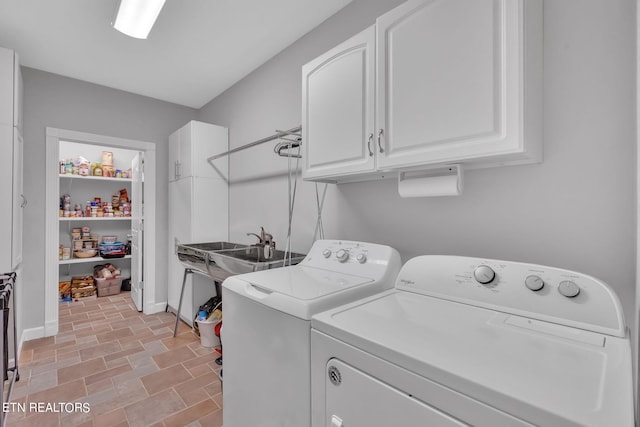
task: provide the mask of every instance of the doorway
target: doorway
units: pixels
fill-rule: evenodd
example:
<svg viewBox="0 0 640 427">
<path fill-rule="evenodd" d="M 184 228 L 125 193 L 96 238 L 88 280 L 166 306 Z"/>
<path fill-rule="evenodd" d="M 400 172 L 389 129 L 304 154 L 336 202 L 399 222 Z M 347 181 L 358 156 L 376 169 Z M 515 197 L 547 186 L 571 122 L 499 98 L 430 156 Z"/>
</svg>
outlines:
<svg viewBox="0 0 640 427">
<path fill-rule="evenodd" d="M 80 144 L 102 150 L 129 150 L 140 155 L 144 160 L 145 173 L 144 192 L 144 202 L 147 206 L 143 213 L 139 210 L 140 220 L 136 225 L 139 232 L 144 222 L 145 234 L 138 233 L 139 240 L 136 245 L 145 248 L 144 263 L 140 262 L 141 272 L 137 276 L 145 281 L 144 293 L 138 295 L 142 311 L 146 314 L 164 311 L 164 302 L 159 304 L 155 303 L 156 290 L 155 285 L 155 229 L 156 225 L 155 204 L 156 147 L 154 143 L 112 137 L 53 128 L 46 128 L 46 177 L 45 218 L 46 224 L 45 249 L 45 320 L 43 336 L 50 336 L 58 334 L 58 320 L 59 302 L 58 283 L 59 273 L 58 246 L 61 238 L 60 231 L 59 197 L 62 190 L 59 175 L 59 159 L 61 144 Z"/>
</svg>

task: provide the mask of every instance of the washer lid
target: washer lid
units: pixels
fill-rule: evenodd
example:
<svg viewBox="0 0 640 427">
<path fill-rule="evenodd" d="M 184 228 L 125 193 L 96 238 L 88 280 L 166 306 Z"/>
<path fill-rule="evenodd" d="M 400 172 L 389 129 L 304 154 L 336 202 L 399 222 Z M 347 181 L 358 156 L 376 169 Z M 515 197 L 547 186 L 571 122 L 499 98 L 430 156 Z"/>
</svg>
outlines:
<svg viewBox="0 0 640 427">
<path fill-rule="evenodd" d="M 482 308 L 399 290 L 392 290 L 319 314 L 313 318 L 311 327 L 367 352 L 537 425 L 606 425 L 629 426 L 633 425 L 633 401 L 630 345 L 628 340 Z"/>
<path fill-rule="evenodd" d="M 223 282 L 223 289 L 236 293 L 260 303 L 303 319 L 309 320 L 313 314 L 365 297 L 392 287 L 393 281 L 376 281 L 370 278 L 362 277 L 301 265 L 292 266 L 234 276 L 229 278 Z"/>
<path fill-rule="evenodd" d="M 344 274 L 306 266 L 293 266 L 289 268 L 280 268 L 246 274 L 241 279 L 267 291 L 280 293 L 298 300 L 311 300 L 324 297 L 349 288 L 372 282 L 374 279 Z"/>
</svg>

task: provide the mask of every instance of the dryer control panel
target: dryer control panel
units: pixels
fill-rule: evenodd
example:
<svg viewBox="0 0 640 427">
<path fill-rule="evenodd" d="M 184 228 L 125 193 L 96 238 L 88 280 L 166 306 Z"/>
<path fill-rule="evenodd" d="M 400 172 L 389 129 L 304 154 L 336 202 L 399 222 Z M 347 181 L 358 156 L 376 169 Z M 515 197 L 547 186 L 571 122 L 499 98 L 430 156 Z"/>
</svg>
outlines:
<svg viewBox="0 0 640 427">
<path fill-rule="evenodd" d="M 317 240 L 300 265 L 318 268 L 358 276 L 370 278 L 376 280 L 389 280 L 394 281 L 401 266 L 401 262 L 399 254 L 396 250 L 388 246 L 362 242 L 342 240 Z"/>
<path fill-rule="evenodd" d="M 625 323 L 620 302 L 614 291 L 605 283 L 593 277 L 572 271 L 538 265 L 496 260 L 451 256 L 434 256 L 418 256 L 410 260 L 403 266 L 396 282 L 396 288 L 508 313 L 621 337 L 625 336 Z"/>
</svg>

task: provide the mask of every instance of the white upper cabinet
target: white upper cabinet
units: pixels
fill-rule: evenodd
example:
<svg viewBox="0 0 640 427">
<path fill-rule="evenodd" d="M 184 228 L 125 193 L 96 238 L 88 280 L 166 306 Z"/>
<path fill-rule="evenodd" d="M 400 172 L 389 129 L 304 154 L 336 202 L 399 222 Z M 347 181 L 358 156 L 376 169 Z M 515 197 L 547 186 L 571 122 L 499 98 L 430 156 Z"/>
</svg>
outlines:
<svg viewBox="0 0 640 427">
<path fill-rule="evenodd" d="M 194 176 L 212 178 L 227 178 L 227 160 L 221 161 L 216 161 L 213 165 L 208 162 L 207 158 L 228 150 L 228 132 L 227 128 L 201 122 L 191 121 L 169 136 L 169 182 L 175 181 L 182 178 Z"/>
<path fill-rule="evenodd" d="M 542 2 L 538 0 L 410 0 L 377 19 L 375 29 L 375 65 L 355 77 L 356 61 L 349 68 L 341 58 L 353 53 L 349 41 L 303 67 L 303 145 L 306 149 L 304 178 L 338 182 L 362 180 L 388 175 L 392 172 L 425 168 L 440 164 L 463 163 L 466 168 L 539 162 L 542 154 L 541 116 L 542 76 Z M 322 63 L 328 68 L 340 60 L 344 63 L 319 79 L 309 73 L 322 74 Z M 365 79 L 375 75 L 375 103 L 367 90 L 371 84 Z M 373 126 L 367 115 L 372 109 L 375 115 Z M 372 30 L 368 30 L 353 39 L 363 38 Z M 360 62 L 368 67 L 370 58 Z M 354 100 L 359 92 L 360 100 Z"/>
<path fill-rule="evenodd" d="M 374 101 L 375 39 L 375 27 L 373 26 L 364 31 L 307 64 L 303 68 L 302 77 L 303 102 L 302 113 L 304 178 L 309 179 L 358 172 L 373 171 L 375 167 L 373 140 L 375 105 Z"/>
<path fill-rule="evenodd" d="M 539 160 L 538 151 L 532 157 L 523 130 L 525 69 L 524 58 L 524 5 L 522 1 L 506 0 L 434 0 L 430 1 L 410 1 L 379 18 L 377 24 L 378 61 L 377 66 L 378 128 L 383 130 L 384 156 L 380 156 L 378 166 L 384 168 L 446 162 L 477 161 L 490 158 L 506 157 Z M 541 64 L 526 64 L 539 69 Z"/>
</svg>

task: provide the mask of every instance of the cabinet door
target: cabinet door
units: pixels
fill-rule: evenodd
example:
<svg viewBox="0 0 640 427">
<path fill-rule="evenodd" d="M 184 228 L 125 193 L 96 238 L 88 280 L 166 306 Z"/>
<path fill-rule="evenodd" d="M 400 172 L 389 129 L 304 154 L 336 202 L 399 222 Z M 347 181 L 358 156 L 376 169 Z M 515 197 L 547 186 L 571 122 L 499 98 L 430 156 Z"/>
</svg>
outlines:
<svg viewBox="0 0 640 427">
<path fill-rule="evenodd" d="M 133 202 L 132 206 L 131 235 L 131 298 L 135 306 L 138 311 L 143 311 L 144 271 L 144 265 L 143 261 L 144 257 L 144 205 L 143 184 L 144 174 L 144 154 L 141 152 L 135 155 L 131 163 L 132 176 L 131 193 Z"/>
<path fill-rule="evenodd" d="M 178 130 L 169 136 L 168 159 L 168 174 L 169 182 L 172 182 L 178 179 L 179 157 L 180 131 Z"/>
<path fill-rule="evenodd" d="M 205 178 L 197 176 L 192 178 L 193 185 L 192 190 L 192 203 L 189 208 L 192 213 L 192 220 L 191 229 L 193 230 L 192 241 L 199 242 L 206 242 L 227 241 L 229 237 L 228 234 L 229 227 L 228 210 L 228 185 L 223 179 Z"/>
<path fill-rule="evenodd" d="M 373 26 L 305 65 L 302 70 L 302 88 L 303 104 L 302 109 L 303 159 L 304 163 L 303 178 L 310 179 L 337 176 L 375 170 L 375 160 L 373 143 L 374 115 L 375 28 Z"/>
<path fill-rule="evenodd" d="M 192 129 L 192 122 L 183 127 L 179 130 L 178 167 L 178 179 L 193 176 L 192 157 L 193 157 L 192 150 L 192 145 L 194 141 Z"/>
<path fill-rule="evenodd" d="M 20 67 L 18 57 L 18 55 L 14 53 L 14 96 L 13 119 L 14 120 L 13 125 L 19 129 L 20 133 L 23 133 L 23 108 L 24 86 Z"/>
<path fill-rule="evenodd" d="M 192 243 L 192 216 L 191 207 L 193 202 L 192 193 L 192 178 L 185 178 L 169 184 L 168 192 L 169 206 L 169 234 L 168 287 L 168 304 L 176 310 L 178 307 L 180 294 L 184 271 L 184 267 L 178 259 L 176 253 L 177 245 L 181 243 Z M 181 317 L 191 325 L 192 319 L 192 275 L 189 275 L 185 287 L 185 291 L 181 313 Z"/>
<path fill-rule="evenodd" d="M 23 194 L 23 138 L 17 127 L 13 131 L 13 185 L 12 194 L 13 192 L 12 205 L 13 209 L 12 216 L 12 271 L 15 271 L 18 265 L 22 262 L 23 222 L 23 212 L 26 205 L 26 200 Z"/>
<path fill-rule="evenodd" d="M 14 51 L 0 47 L 0 125 L 8 125 L 12 126 L 14 121 L 13 112 L 14 114 L 14 72 L 15 68 L 14 59 Z"/>
<path fill-rule="evenodd" d="M 12 191 L 13 169 L 12 164 L 13 160 L 12 145 L 14 128 L 9 124 L 0 124 L 0 200 L 6 203 L 13 200 Z M 12 216 L 13 214 L 12 209 L 0 209 L 0 273 L 12 271 L 12 260 L 11 256 L 12 248 Z"/>
<path fill-rule="evenodd" d="M 422 165 L 431 163 L 454 162 L 522 152 L 522 131 L 520 127 L 522 80 L 523 0 L 411 0 L 377 19 L 377 44 L 378 48 L 377 77 L 377 124 L 384 153 L 378 157 L 378 168 Z"/>
<path fill-rule="evenodd" d="M 196 121 L 191 121 L 191 172 L 193 176 L 208 178 L 227 178 L 228 174 L 228 157 L 226 156 L 220 158 L 209 163 L 207 159 L 213 156 L 228 151 L 228 129 L 224 127 Z"/>
</svg>

